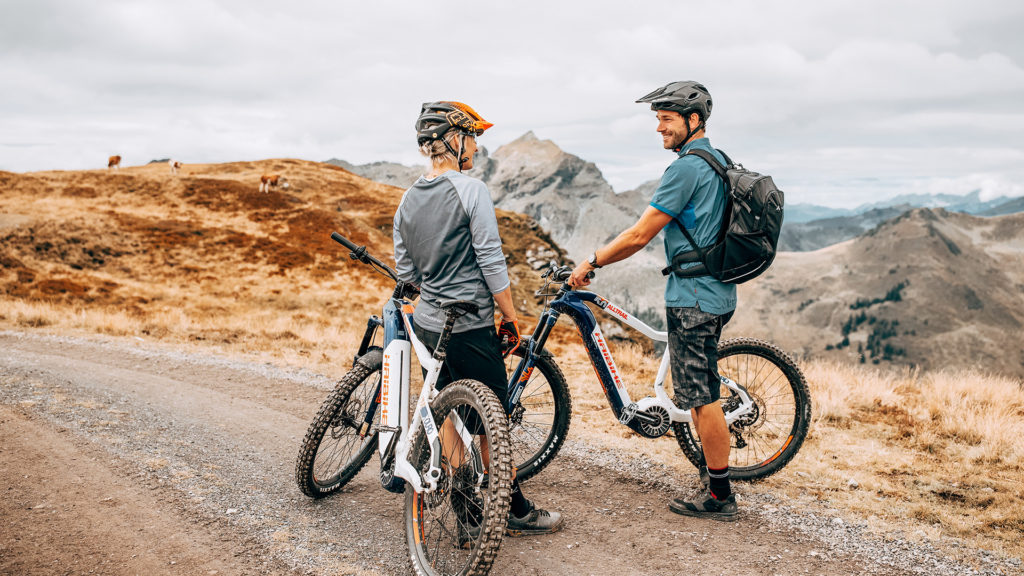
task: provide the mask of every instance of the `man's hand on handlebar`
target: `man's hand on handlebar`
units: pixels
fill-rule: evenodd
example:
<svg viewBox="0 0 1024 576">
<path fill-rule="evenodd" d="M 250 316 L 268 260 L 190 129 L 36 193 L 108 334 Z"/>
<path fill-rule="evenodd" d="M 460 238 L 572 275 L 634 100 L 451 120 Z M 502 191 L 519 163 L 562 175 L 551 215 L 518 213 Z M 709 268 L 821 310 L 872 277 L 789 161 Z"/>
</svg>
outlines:
<svg viewBox="0 0 1024 576">
<path fill-rule="evenodd" d="M 582 262 L 573 270 L 567 282 L 571 287 L 576 288 L 583 287 L 589 285 L 592 277 L 594 268 L 587 262 Z"/>
</svg>

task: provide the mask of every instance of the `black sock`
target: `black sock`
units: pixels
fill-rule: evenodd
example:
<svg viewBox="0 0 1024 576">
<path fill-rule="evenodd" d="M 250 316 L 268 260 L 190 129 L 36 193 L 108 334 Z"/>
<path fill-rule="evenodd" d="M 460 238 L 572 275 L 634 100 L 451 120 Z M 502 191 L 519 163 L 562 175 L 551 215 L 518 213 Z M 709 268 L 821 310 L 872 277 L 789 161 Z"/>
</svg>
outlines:
<svg viewBox="0 0 1024 576">
<path fill-rule="evenodd" d="M 727 466 L 721 469 L 708 468 L 710 483 L 709 488 L 713 496 L 719 500 L 726 500 L 731 494 L 731 490 L 729 476 L 729 467 Z"/>
<path fill-rule="evenodd" d="M 510 503 L 510 512 L 519 519 L 527 515 L 532 509 L 532 504 L 523 495 L 519 484 L 518 479 L 513 479 Z"/>
</svg>

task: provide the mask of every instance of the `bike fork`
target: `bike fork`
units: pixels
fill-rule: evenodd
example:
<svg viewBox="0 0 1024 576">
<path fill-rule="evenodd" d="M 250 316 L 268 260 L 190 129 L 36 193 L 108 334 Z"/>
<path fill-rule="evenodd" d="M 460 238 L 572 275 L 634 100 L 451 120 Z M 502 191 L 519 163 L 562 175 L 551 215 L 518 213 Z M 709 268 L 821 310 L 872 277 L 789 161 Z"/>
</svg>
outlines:
<svg viewBox="0 0 1024 576">
<path fill-rule="evenodd" d="M 542 317 L 527 345 L 526 353 L 513 372 L 509 380 L 510 384 L 506 408 L 506 413 L 511 413 L 513 407 L 517 405 L 536 364 L 536 355 L 541 353 L 553 327 L 561 314 L 554 311 L 550 311 Z"/>
</svg>

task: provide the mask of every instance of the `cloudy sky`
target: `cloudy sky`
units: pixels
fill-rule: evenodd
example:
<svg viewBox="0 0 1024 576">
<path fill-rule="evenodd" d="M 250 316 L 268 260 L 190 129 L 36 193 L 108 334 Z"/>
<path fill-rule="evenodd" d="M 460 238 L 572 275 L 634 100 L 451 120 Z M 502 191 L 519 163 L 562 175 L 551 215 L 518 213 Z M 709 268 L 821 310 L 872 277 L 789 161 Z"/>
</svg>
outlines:
<svg viewBox="0 0 1024 576">
<path fill-rule="evenodd" d="M 928 1 L 635 1 L 457 2 L 418 0 L 364 2 L 196 1 L 0 0 L 0 171 L 103 168 L 108 154 L 121 154 L 128 166 L 167 156 L 194 163 L 293 157 L 321 161 L 336 156 L 359 164 L 382 159 L 418 165 L 412 126 L 422 101 L 450 98 L 467 102 L 496 125 L 480 142 L 492 150 L 530 131 L 595 164 L 619 192 L 660 176 L 672 156 L 661 148 L 652 113 L 634 100 L 670 80 L 695 79 L 706 83 L 716 101 L 708 131 L 713 143 L 750 167 L 772 174 L 790 201 L 849 207 L 907 192 L 965 193 L 979 189 L 987 196 L 1024 194 L 1024 3 L 1017 0 Z"/>
</svg>

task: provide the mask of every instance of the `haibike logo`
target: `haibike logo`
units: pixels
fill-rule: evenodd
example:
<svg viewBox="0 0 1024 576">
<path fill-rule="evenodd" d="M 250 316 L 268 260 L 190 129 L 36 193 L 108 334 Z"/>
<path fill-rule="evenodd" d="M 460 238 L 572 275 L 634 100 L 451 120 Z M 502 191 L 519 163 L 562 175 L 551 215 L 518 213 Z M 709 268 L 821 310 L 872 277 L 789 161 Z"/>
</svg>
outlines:
<svg viewBox="0 0 1024 576">
<path fill-rule="evenodd" d="M 613 305 L 609 303 L 607 309 L 620 317 L 625 320 L 628 320 L 628 316 L 625 312 Z"/>
<path fill-rule="evenodd" d="M 615 383 L 618 388 L 623 388 L 618 373 L 611 355 L 603 338 L 599 331 L 595 330 L 593 337 L 601 352 L 607 367 L 612 376 Z"/>
<path fill-rule="evenodd" d="M 608 306 L 609 302 L 605 299 L 598 296 L 595 300 L 595 304 L 599 307 L 603 309 L 604 309 Z"/>
<path fill-rule="evenodd" d="M 390 380 L 389 375 L 389 367 L 391 356 L 390 354 L 384 354 L 383 360 L 382 375 L 381 404 L 381 422 L 386 424 L 388 421 L 388 407 L 389 385 Z"/>
</svg>

